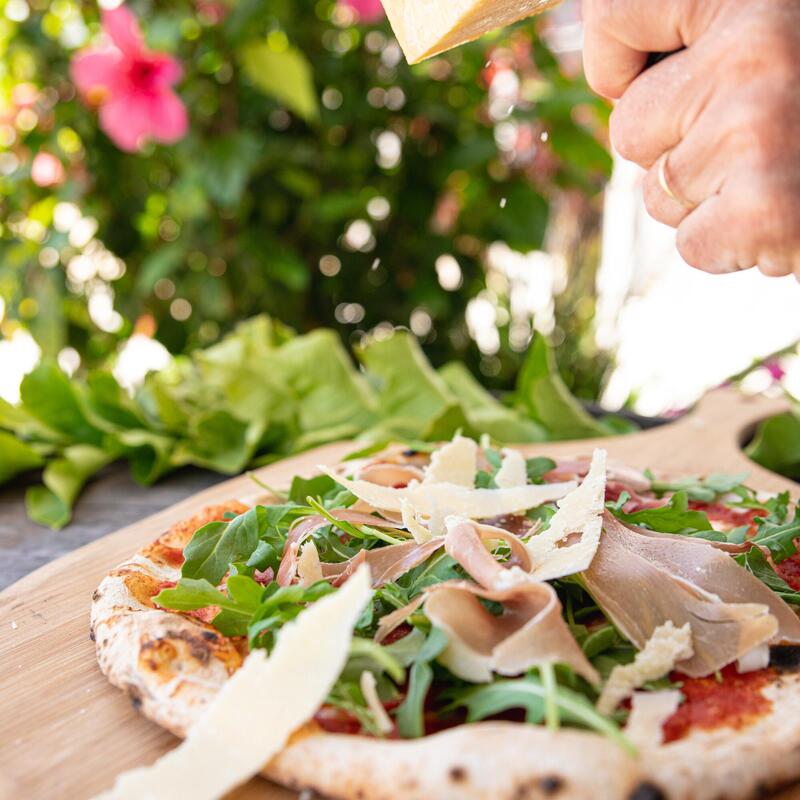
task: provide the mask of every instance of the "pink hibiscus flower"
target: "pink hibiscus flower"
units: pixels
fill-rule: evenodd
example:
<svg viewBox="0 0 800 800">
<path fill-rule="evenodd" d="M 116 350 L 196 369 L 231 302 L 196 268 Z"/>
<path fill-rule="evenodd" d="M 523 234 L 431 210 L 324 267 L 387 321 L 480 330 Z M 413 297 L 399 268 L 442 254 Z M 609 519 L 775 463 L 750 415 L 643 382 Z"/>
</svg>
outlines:
<svg viewBox="0 0 800 800">
<path fill-rule="evenodd" d="M 383 18 L 384 14 L 384 10 L 380 0 L 338 0 L 341 4 L 346 6 L 356 12 L 360 21 L 367 24 L 376 22 Z"/>
<path fill-rule="evenodd" d="M 121 7 L 101 12 L 103 29 L 109 40 L 108 45 L 86 49 L 75 56 L 71 64 L 71 75 L 83 99 L 89 104 L 99 108 L 100 127 L 119 148 L 126 151 L 137 151 L 149 138 L 168 145 L 184 137 L 188 127 L 186 108 L 171 87 L 182 77 L 182 65 L 168 54 L 148 51 L 135 17 L 126 7 Z"/>
</svg>

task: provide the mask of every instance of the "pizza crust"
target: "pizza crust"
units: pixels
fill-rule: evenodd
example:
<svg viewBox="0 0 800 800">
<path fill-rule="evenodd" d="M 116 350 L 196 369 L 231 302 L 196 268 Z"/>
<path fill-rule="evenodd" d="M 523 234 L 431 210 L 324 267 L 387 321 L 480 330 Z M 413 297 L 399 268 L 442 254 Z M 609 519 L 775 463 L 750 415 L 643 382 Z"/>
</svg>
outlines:
<svg viewBox="0 0 800 800">
<path fill-rule="evenodd" d="M 800 674 L 785 674 L 763 691 L 773 703 L 772 711 L 743 729 L 694 730 L 683 739 L 644 752 L 634 760 L 605 737 L 568 728 L 553 733 L 541 727 L 502 722 L 482 722 L 461 726 L 417 740 L 388 740 L 328 733 L 312 722 L 296 733 L 285 750 L 265 767 L 264 776 L 295 789 L 310 788 L 337 800 L 648 800 L 747 800 L 800 778 Z M 101 583 L 92 600 L 91 623 L 100 668 L 112 684 L 127 692 L 143 715 L 182 738 L 244 658 L 236 643 L 199 619 L 154 608 L 151 599 L 163 582 L 178 580 L 181 570 L 171 564 L 170 551 L 184 546 L 197 526 L 240 506 L 236 502 L 209 510 L 175 527 L 113 571 Z"/>
</svg>

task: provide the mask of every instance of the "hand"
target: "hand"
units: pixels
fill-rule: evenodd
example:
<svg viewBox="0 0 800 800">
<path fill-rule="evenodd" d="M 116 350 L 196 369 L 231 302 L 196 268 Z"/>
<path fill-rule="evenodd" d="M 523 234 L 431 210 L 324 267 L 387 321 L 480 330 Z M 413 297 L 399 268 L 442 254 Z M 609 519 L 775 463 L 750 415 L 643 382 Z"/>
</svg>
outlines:
<svg viewBox="0 0 800 800">
<path fill-rule="evenodd" d="M 677 246 L 687 263 L 711 272 L 728 272 L 757 266 L 766 275 L 800 274 L 800 0 L 583 0 L 585 31 L 584 59 L 588 81 L 597 92 L 618 100 L 611 119 L 611 141 L 622 156 L 646 168 L 645 201 L 651 216 L 678 229 Z M 669 52 L 686 48 L 643 72 L 649 52 Z"/>
</svg>

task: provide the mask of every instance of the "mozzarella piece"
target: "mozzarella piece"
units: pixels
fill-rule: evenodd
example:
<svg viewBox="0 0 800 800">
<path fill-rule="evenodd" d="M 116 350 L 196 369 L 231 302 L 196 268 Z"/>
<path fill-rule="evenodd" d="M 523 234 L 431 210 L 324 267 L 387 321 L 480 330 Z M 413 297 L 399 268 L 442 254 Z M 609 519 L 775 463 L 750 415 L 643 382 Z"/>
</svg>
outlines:
<svg viewBox="0 0 800 800">
<path fill-rule="evenodd" d="M 602 516 L 604 511 L 606 476 L 606 450 L 595 449 L 590 468 L 581 485 L 558 501 L 558 510 L 551 519 L 547 530 L 530 538 L 526 545 L 533 563 L 532 576 L 537 580 L 546 581 L 583 571 L 589 567 L 597 550 L 602 530 Z M 569 545 L 559 546 L 569 535 L 581 533 L 580 541 Z"/>
<path fill-rule="evenodd" d="M 611 714 L 620 702 L 632 695 L 635 690 L 649 681 L 657 680 L 672 670 L 678 662 L 692 657 L 693 651 L 691 626 L 688 622 L 680 628 L 676 628 L 670 620 L 655 629 L 652 636 L 631 663 L 614 667 L 597 701 L 597 710 L 603 714 Z"/>
<path fill-rule="evenodd" d="M 300 555 L 297 562 L 297 573 L 300 578 L 300 583 L 304 586 L 309 586 L 323 579 L 321 564 L 317 548 L 313 540 L 309 540 L 304 544 Z"/>
<path fill-rule="evenodd" d="M 755 671 L 766 668 L 769 664 L 770 658 L 770 649 L 768 643 L 763 643 L 748 651 L 739 658 L 736 663 L 736 669 L 739 674 Z"/>
<path fill-rule="evenodd" d="M 409 63 L 413 64 L 444 51 L 473 40 L 494 29 L 505 26 L 529 16 L 539 13 L 560 0 L 382 0 L 385 9 L 395 34 Z"/>
<path fill-rule="evenodd" d="M 679 690 L 664 690 L 653 692 L 634 692 L 631 703 L 631 710 L 624 731 L 625 736 L 638 748 L 643 750 L 656 748 L 662 744 L 664 739 L 663 725 L 677 710 L 681 703 L 683 696 Z"/>
<path fill-rule="evenodd" d="M 407 499 L 413 511 L 428 517 L 441 518 L 450 514 L 475 519 L 487 518 L 520 512 L 560 498 L 576 487 L 575 482 L 556 483 L 519 487 L 511 489 L 472 489 L 450 483 L 418 484 L 399 489 L 381 486 L 364 481 L 348 479 L 321 465 L 320 470 L 367 504 L 374 508 L 391 512 L 401 512 L 402 499 Z"/>
<path fill-rule="evenodd" d="M 423 484 L 447 483 L 470 488 L 474 487 L 477 470 L 477 462 L 478 446 L 473 440 L 465 437 L 456 436 L 453 440 L 432 453 L 430 463 L 425 472 Z"/>
<path fill-rule="evenodd" d="M 501 465 L 494 477 L 495 482 L 499 489 L 508 489 L 527 485 L 527 471 L 525 459 L 520 452 L 512 449 L 504 449 Z"/>
<path fill-rule="evenodd" d="M 131 770 L 120 775 L 112 789 L 98 796 L 98 800 L 173 800 L 178 797 L 190 797 L 194 800 L 211 800 L 221 797 L 254 775 L 283 748 L 290 734 L 311 718 L 325 700 L 347 661 L 354 625 L 372 595 L 370 570 L 365 564 L 336 592 L 317 601 L 281 630 L 275 649 L 268 659 L 264 650 L 251 651 L 244 664 L 225 684 L 202 716 L 190 730 L 184 742 L 150 766 Z"/>
</svg>

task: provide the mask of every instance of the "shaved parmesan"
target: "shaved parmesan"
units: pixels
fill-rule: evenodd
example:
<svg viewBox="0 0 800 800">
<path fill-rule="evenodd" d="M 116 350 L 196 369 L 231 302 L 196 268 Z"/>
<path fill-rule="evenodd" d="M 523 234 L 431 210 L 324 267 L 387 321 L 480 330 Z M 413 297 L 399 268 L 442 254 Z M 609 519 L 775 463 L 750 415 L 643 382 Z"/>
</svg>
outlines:
<svg viewBox="0 0 800 800">
<path fill-rule="evenodd" d="M 597 708 L 600 713 L 609 714 L 625 699 L 631 696 L 634 690 L 642 686 L 649 681 L 657 680 L 672 670 L 677 662 L 693 657 L 693 649 L 691 625 L 688 623 L 677 629 L 670 620 L 655 629 L 652 636 L 630 664 L 614 666 L 597 702 Z"/>
<path fill-rule="evenodd" d="M 527 485 L 527 471 L 525 459 L 519 451 L 508 449 L 503 450 L 503 459 L 500 467 L 494 477 L 495 482 L 498 487 L 502 489 L 508 489 Z"/>
<path fill-rule="evenodd" d="M 527 546 L 533 564 L 532 575 L 536 580 L 545 581 L 584 571 L 592 562 L 600 540 L 605 498 L 606 470 L 606 450 L 597 449 L 594 453 L 589 471 L 580 486 L 559 500 L 557 513 L 551 518 L 549 528 L 542 533 L 534 536 L 528 541 Z M 572 544 L 563 542 L 571 535 L 580 533 L 580 540 Z"/>
<path fill-rule="evenodd" d="M 322 466 L 318 468 L 371 507 L 392 512 L 400 512 L 403 499 L 407 500 L 414 511 L 429 517 L 439 515 L 451 514 L 474 519 L 487 518 L 520 512 L 560 498 L 576 487 L 574 482 L 531 485 L 509 489 L 473 489 L 449 483 L 418 484 L 398 489 L 381 486 L 364 481 L 348 479 Z"/>
<path fill-rule="evenodd" d="M 403 524 L 418 544 L 422 544 L 430 540 L 432 537 L 431 531 L 420 522 L 413 510 L 408 500 L 404 498 L 401 501 L 401 512 Z"/>
<path fill-rule="evenodd" d="M 300 583 L 304 586 L 309 586 L 323 579 L 321 564 L 317 548 L 313 540 L 309 540 L 303 547 L 297 562 L 297 573 L 300 578 Z"/>
<path fill-rule="evenodd" d="M 283 748 L 290 734 L 310 718 L 325 700 L 347 660 L 354 625 L 371 596 L 369 567 L 363 566 L 336 592 L 317 601 L 281 630 L 275 649 L 268 659 L 263 649 L 251 652 L 244 664 L 226 683 L 202 716 L 190 730 L 184 742 L 150 766 L 131 770 L 119 776 L 113 788 L 99 796 L 103 800 L 173 800 L 177 797 L 190 797 L 194 800 L 211 800 L 222 796 L 254 775 Z"/>
<path fill-rule="evenodd" d="M 662 745 L 664 738 L 663 725 L 677 710 L 682 700 L 682 693 L 676 689 L 652 692 L 634 692 L 632 697 L 630 713 L 624 731 L 625 735 L 638 749 L 652 749 Z"/>
<path fill-rule="evenodd" d="M 365 670 L 361 672 L 360 683 L 360 688 L 365 701 L 380 732 L 385 735 L 391 733 L 394 728 L 394 724 L 385 708 L 381 702 L 377 690 L 377 683 L 374 675 L 370 670 Z"/>
<path fill-rule="evenodd" d="M 457 436 L 449 443 L 432 453 L 430 463 L 425 472 L 423 484 L 447 483 L 470 488 L 474 487 L 477 470 L 477 462 L 478 446 L 473 440 L 465 437 Z"/>
<path fill-rule="evenodd" d="M 409 63 L 413 64 L 466 42 L 471 41 L 496 28 L 502 27 L 542 11 L 559 0 L 382 0 L 385 9 L 395 34 Z"/>
</svg>

